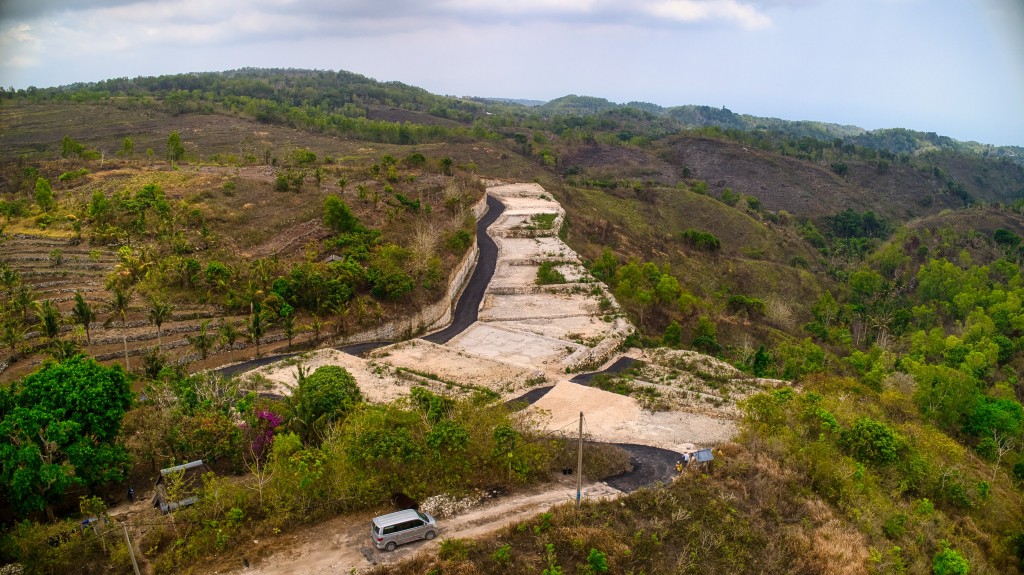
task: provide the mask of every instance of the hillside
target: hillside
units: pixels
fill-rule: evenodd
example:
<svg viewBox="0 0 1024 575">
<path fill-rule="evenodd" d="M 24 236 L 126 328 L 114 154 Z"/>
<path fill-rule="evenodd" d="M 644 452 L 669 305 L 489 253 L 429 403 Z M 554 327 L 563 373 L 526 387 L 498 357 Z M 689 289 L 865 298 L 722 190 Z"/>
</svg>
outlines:
<svg viewBox="0 0 1024 575">
<path fill-rule="evenodd" d="M 161 468 L 200 457 L 220 474 L 199 506 L 137 533 L 159 573 L 237 569 L 243 542 L 264 538 L 285 553 L 294 529 L 384 508 L 394 491 L 467 497 L 496 484 L 513 491 L 545 481 L 572 457 L 550 442 L 544 416 L 516 416 L 497 397 L 541 390 L 626 352 L 638 364 L 591 380 L 634 417 L 604 440 L 652 445 L 671 428 L 671 449 L 687 444 L 696 416 L 710 418 L 717 461 L 666 486 L 586 505 L 578 516 L 560 507 L 492 535 L 441 542 L 434 550 L 376 572 L 604 572 L 623 572 L 910 573 L 1019 573 L 1024 571 L 1024 381 L 1024 149 L 958 142 L 929 133 L 758 118 L 698 105 L 671 108 L 575 95 L 545 103 L 453 98 L 344 72 L 246 69 L 228 72 L 127 79 L 11 93 L 0 100 L 0 478 L 3 557 L 47 558 L 45 573 L 127 572 L 126 549 L 90 540 L 79 566 L 66 563 L 60 532 L 79 523 L 77 494 L 119 497 L 130 481 L 145 482 Z M 452 344 L 418 342 L 424 310 L 448 308 L 451 287 L 474 263 L 473 235 L 487 186 L 510 207 L 496 237 L 502 257 L 476 327 Z M 31 451 L 55 446 L 32 408 L 90 387 L 38 394 L 33 384 L 62 385 L 81 374 L 119 387 L 106 429 L 62 434 L 71 454 L 52 465 Z M 240 361 L 282 362 L 242 378 L 214 376 L 209 370 Z M 363 359 L 328 348 L 383 339 L 405 341 Z M 314 377 L 297 366 L 315 357 L 347 370 Z M 74 458 L 100 448 L 96 467 Z M 83 513 L 107 505 L 95 499 L 81 503 Z M 51 475 L 63 481 L 24 490 Z"/>
</svg>

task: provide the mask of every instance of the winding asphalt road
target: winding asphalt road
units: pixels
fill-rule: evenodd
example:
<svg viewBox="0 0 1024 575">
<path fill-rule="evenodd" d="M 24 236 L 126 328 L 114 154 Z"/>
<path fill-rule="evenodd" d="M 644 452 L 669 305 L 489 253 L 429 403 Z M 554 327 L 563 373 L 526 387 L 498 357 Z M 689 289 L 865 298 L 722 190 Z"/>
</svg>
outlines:
<svg viewBox="0 0 1024 575">
<path fill-rule="evenodd" d="M 487 229 L 505 210 L 504 204 L 495 197 L 487 195 L 488 212 L 477 223 L 476 234 L 479 247 L 479 254 L 476 266 L 456 306 L 452 322 L 449 326 L 422 339 L 439 344 L 445 344 L 477 321 L 479 308 L 487 288 L 495 271 L 498 251 L 496 243 L 487 233 Z"/>
</svg>

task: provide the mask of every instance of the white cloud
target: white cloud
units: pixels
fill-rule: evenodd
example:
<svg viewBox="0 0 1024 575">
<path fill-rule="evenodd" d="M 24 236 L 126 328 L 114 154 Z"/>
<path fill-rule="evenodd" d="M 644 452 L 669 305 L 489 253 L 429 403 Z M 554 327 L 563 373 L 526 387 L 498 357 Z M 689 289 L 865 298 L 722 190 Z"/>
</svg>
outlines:
<svg viewBox="0 0 1024 575">
<path fill-rule="evenodd" d="M 737 24 L 746 29 L 758 29 L 767 27 L 771 25 L 771 19 L 752 5 L 740 3 L 735 0 L 668 0 L 649 4 L 646 8 L 652 15 L 662 18 L 687 23 L 693 23 L 720 20 Z"/>
</svg>

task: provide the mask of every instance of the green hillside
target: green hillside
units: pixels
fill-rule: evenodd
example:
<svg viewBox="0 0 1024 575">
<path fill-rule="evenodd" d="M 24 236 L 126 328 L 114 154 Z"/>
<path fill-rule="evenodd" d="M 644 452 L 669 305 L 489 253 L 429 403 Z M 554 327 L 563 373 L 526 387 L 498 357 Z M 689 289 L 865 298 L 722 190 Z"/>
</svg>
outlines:
<svg viewBox="0 0 1024 575">
<path fill-rule="evenodd" d="M 545 103 L 453 98 L 341 71 L 247 70 L 116 80 L 0 93 L 0 486 L 1 556 L 29 563 L 40 573 L 128 572 L 124 547 L 84 543 L 80 554 L 65 554 L 61 534 L 80 521 L 78 495 L 119 493 L 165 466 L 195 458 L 209 459 L 223 477 L 213 481 L 223 498 L 205 500 L 180 523 L 147 531 L 142 545 L 156 573 L 189 573 L 238 563 L 249 540 L 288 537 L 291 529 L 347 512 L 367 513 L 407 481 L 417 495 L 537 482 L 552 469 L 556 448 L 485 396 L 456 400 L 426 393 L 386 407 L 365 405 L 341 375 L 311 384 L 308 403 L 242 396 L 237 380 L 207 377 L 202 371 L 265 354 L 313 349 L 393 318 L 409 317 L 442 296 L 444 280 L 471 246 L 472 208 L 482 196 L 481 178 L 540 183 L 567 211 L 561 235 L 611 291 L 638 329 L 625 347 L 691 349 L 718 357 L 772 388 L 740 403 L 739 436 L 718 448 L 716 462 L 667 486 L 526 520 L 492 537 L 444 542 L 433 552 L 375 572 L 646 573 L 1024 573 L 1024 216 L 1024 148 L 988 146 L 900 128 L 867 131 L 851 126 L 755 117 L 703 106 L 664 107 L 572 95 Z M 101 418 L 81 421 L 51 400 L 71 396 L 97 404 L 114 396 Z M 287 433 L 261 460 L 247 451 L 260 433 Z M 49 432 L 67 458 L 50 461 L 31 448 Z M 316 385 L 326 385 L 341 408 L 317 412 Z M 479 464 L 446 474 L 459 446 Z M 633 373 L 608 378 L 607 389 L 631 390 Z M 531 446 L 509 463 L 499 445 Z M 103 501 L 86 499 L 80 510 L 91 513 Z M 61 387 L 82 377 L 96 387 Z"/>
</svg>

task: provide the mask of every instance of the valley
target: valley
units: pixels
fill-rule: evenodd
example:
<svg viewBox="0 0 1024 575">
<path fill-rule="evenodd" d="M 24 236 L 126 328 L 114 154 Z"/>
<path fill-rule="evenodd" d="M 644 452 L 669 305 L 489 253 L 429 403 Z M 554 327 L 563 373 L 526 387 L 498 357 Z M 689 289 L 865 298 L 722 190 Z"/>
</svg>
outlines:
<svg viewBox="0 0 1024 575">
<path fill-rule="evenodd" d="M 697 106 L 622 105 L 576 95 L 529 107 L 512 101 L 445 97 L 344 72 L 254 70 L 122 80 L 1 95 L 0 102 L 0 512 L 0 558 L 31 573 L 131 573 L 126 534 L 144 573 L 253 573 L 595 572 L 935 573 L 949 564 L 970 565 L 970 573 L 1019 573 L 1024 567 L 1024 379 L 1024 170 L 1014 148 L 960 142 L 931 134 L 760 118 Z M 371 550 L 364 525 L 401 494 L 443 514 L 440 538 L 387 552 Z M 149 505 L 157 478 L 191 504 L 165 515 Z M 676 474 L 676 455 L 711 447 L 715 461 Z M 204 472 L 179 476 L 160 471 L 199 459 Z M 583 469 L 575 468 L 580 411 L 586 440 Z M 582 508 L 569 505 L 579 476 L 585 484 Z M 91 516 L 100 527 L 80 535 L 79 523 Z"/>
</svg>

